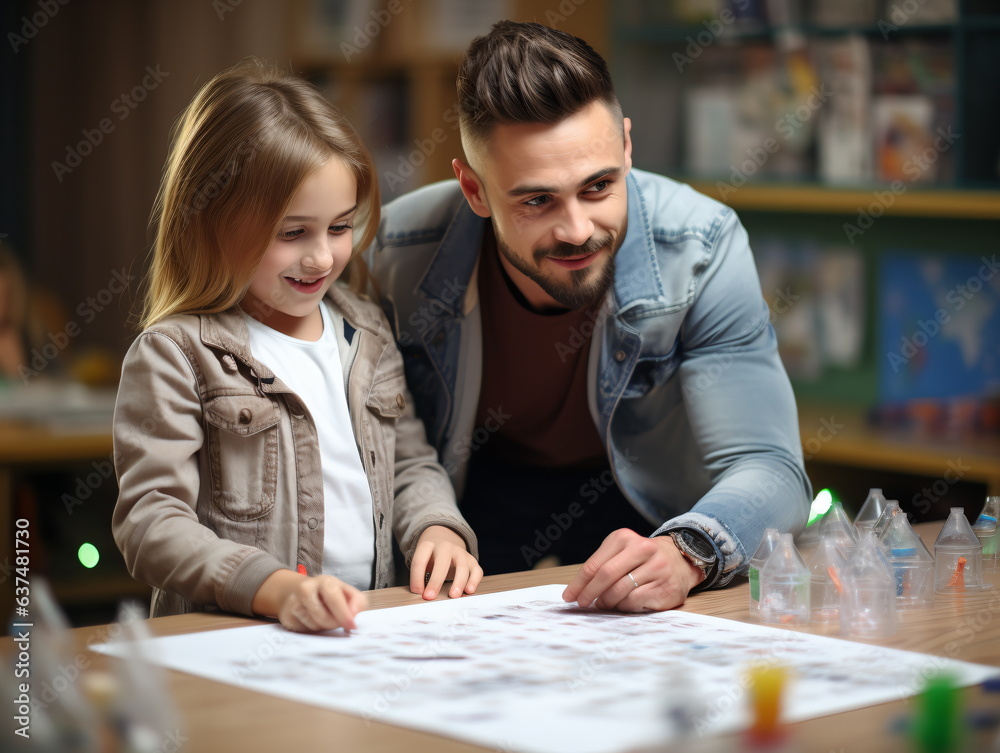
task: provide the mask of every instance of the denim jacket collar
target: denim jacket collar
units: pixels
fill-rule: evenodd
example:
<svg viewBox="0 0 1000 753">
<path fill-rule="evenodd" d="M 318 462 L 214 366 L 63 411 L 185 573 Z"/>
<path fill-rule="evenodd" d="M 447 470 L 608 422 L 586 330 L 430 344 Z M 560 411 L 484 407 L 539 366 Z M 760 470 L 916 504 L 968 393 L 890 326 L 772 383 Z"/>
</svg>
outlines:
<svg viewBox="0 0 1000 753">
<path fill-rule="evenodd" d="M 652 231 L 645 202 L 632 173 L 626 176 L 628 212 L 628 229 L 623 243 L 615 257 L 616 266 L 613 287 L 615 307 L 619 316 L 633 309 L 661 310 L 665 303 L 660 267 L 657 263 Z"/>
<path fill-rule="evenodd" d="M 462 315 L 465 296 L 453 295 L 455 285 L 468 285 L 472 278 L 489 220 L 476 215 L 469 206 L 464 199 L 459 206 L 417 288 L 424 298 L 439 305 L 454 318 Z"/>
</svg>

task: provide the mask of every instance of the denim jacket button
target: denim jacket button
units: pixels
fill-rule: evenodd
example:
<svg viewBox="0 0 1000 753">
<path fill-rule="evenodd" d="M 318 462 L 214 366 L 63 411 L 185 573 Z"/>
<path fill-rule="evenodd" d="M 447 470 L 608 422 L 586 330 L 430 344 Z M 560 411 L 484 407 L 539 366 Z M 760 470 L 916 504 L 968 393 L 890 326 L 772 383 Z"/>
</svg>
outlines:
<svg viewBox="0 0 1000 753">
<path fill-rule="evenodd" d="M 622 362 L 626 359 L 626 354 L 624 350 L 618 349 L 614 354 L 615 361 Z"/>
<path fill-rule="evenodd" d="M 245 425 L 250 423 L 252 420 L 252 412 L 248 408 L 244 408 L 240 411 L 238 419 L 240 423 Z"/>
<path fill-rule="evenodd" d="M 318 526 L 318 520 L 315 518 L 310 518 L 307 523 L 309 530 L 316 530 Z"/>
<path fill-rule="evenodd" d="M 396 395 L 396 402 L 397 406 L 401 409 L 405 408 L 406 403 L 404 398 L 401 393 Z"/>
</svg>

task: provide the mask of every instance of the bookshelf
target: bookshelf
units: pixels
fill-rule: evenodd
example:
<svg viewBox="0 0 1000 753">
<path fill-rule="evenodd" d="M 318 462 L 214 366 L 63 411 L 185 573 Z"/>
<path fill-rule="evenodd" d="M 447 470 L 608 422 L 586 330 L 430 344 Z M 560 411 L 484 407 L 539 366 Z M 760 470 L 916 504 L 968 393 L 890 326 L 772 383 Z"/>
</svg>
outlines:
<svg viewBox="0 0 1000 753">
<path fill-rule="evenodd" d="M 643 0 L 627 0 L 610 6 L 613 68 L 625 110 L 632 115 L 635 142 L 646 149 L 647 168 L 693 182 L 707 193 L 732 197 L 733 207 L 829 213 L 852 210 L 864 193 L 900 182 L 906 196 L 892 214 L 933 213 L 948 217 L 996 218 L 1000 199 L 1000 92 L 994 78 L 1000 59 L 1000 7 L 978 0 L 864 0 L 851 4 L 830 0 L 784 0 L 773 2 L 715 0 L 654 3 Z"/>
<path fill-rule="evenodd" d="M 859 189 L 838 189 L 814 185 L 795 185 L 767 184 L 747 186 L 736 195 L 724 197 L 716 185 L 709 181 L 694 181 L 690 183 L 696 190 L 725 202 L 736 210 L 792 212 L 848 215 L 857 211 L 857 207 L 872 202 L 872 192 Z M 1000 220 L 1000 191 L 950 189 L 914 191 L 898 197 L 891 207 L 885 207 L 885 213 L 890 216 L 926 217 L 931 216 L 952 219 Z"/>
<path fill-rule="evenodd" d="M 345 1 L 296 0 L 293 9 L 292 38 L 289 45 L 293 69 L 318 85 L 354 125 L 372 153 L 379 175 L 384 203 L 428 183 L 454 177 L 450 160 L 461 155 L 455 82 L 461 57 L 471 38 L 488 30 L 493 22 L 506 18 L 521 21 L 537 21 L 582 37 L 603 54 L 608 55 L 607 3 L 587 0 L 478 0 L 474 4 L 461 0 L 365 0 Z"/>
<path fill-rule="evenodd" d="M 961 483 L 949 486 L 948 499 L 971 509 L 1000 487 L 1000 438 L 971 432 L 879 427 L 869 421 L 869 408 L 883 401 L 893 382 L 886 378 L 886 362 L 893 342 L 886 337 L 887 293 L 887 270 L 899 268 L 901 256 L 943 267 L 994 255 L 1000 230 L 1000 96 L 995 77 L 1000 67 L 1000 8 L 987 0 L 922 1 L 887 0 L 772 2 L 650 2 L 626 0 L 610 7 L 613 70 L 626 114 L 632 117 L 636 165 L 675 177 L 738 210 L 761 265 L 793 267 L 771 276 L 761 268 L 765 296 L 779 287 L 797 300 L 790 315 L 772 304 L 773 319 L 799 403 L 803 443 L 815 437 L 817 417 L 841 416 L 844 429 L 809 459 L 807 469 L 817 488 L 833 484 L 860 503 L 868 486 L 896 487 L 907 504 L 925 501 L 925 490 L 958 457 L 968 467 Z M 847 292 L 864 313 L 843 328 L 857 330 L 852 354 L 838 361 L 816 356 L 814 342 L 823 339 L 822 327 L 803 326 L 803 305 L 819 320 L 822 301 Z M 921 126 L 927 139 L 910 153 L 892 154 L 890 131 L 876 122 L 892 106 Z M 832 123 L 864 134 L 864 139 L 838 139 Z M 934 135 L 939 128 L 961 135 L 935 148 Z M 828 286 L 823 277 L 851 278 L 851 284 Z M 927 321 L 920 307 L 910 306 L 913 321 Z M 898 167 L 925 167 L 891 175 L 893 156 Z M 823 259 L 845 259 L 853 263 L 823 266 Z M 861 219 L 867 226 L 862 234 L 851 230 Z M 941 501 L 933 513 L 947 513 L 947 503 Z M 808 92 L 821 92 L 810 104 Z M 956 317 L 951 307 L 937 310 Z"/>
</svg>

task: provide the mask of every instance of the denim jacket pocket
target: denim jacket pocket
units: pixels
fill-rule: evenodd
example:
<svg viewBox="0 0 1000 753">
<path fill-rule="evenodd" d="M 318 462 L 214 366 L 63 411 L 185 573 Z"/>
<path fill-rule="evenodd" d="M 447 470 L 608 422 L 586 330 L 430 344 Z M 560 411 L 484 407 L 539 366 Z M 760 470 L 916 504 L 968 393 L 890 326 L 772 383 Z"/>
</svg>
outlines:
<svg viewBox="0 0 1000 753">
<path fill-rule="evenodd" d="M 215 507 L 228 519 L 234 521 L 252 521 L 269 514 L 275 505 L 278 470 L 278 443 L 280 411 L 270 398 L 253 395 L 227 395 L 213 398 L 207 402 L 205 409 L 212 476 L 212 497 Z"/>
<path fill-rule="evenodd" d="M 637 361 L 629 382 L 624 391 L 622 397 L 627 398 L 644 397 L 652 391 L 662 386 L 674 376 L 679 365 L 679 360 L 676 347 L 664 356 L 641 358 Z"/>
</svg>

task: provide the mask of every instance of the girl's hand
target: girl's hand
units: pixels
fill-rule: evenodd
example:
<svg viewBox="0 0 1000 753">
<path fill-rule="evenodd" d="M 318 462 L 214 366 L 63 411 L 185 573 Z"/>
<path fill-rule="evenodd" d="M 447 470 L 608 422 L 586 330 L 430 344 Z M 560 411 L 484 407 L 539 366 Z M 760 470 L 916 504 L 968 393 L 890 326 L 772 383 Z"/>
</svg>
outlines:
<svg viewBox="0 0 1000 753">
<path fill-rule="evenodd" d="M 423 531 L 416 546 L 410 569 L 410 591 L 428 600 L 436 598 L 446 580 L 452 580 L 452 585 L 448 593 L 451 598 L 474 593 L 483 576 L 483 571 L 476 560 L 467 550 L 464 540 L 455 532 L 445 526 L 431 526 Z"/>
<path fill-rule="evenodd" d="M 369 607 L 367 598 L 361 591 L 330 575 L 321 575 L 309 577 L 287 570 L 281 570 L 274 573 L 262 584 L 253 600 L 253 608 L 256 613 L 268 616 L 276 616 L 285 628 L 299 632 L 318 632 L 342 627 L 346 632 L 356 628 L 354 616 Z"/>
</svg>

